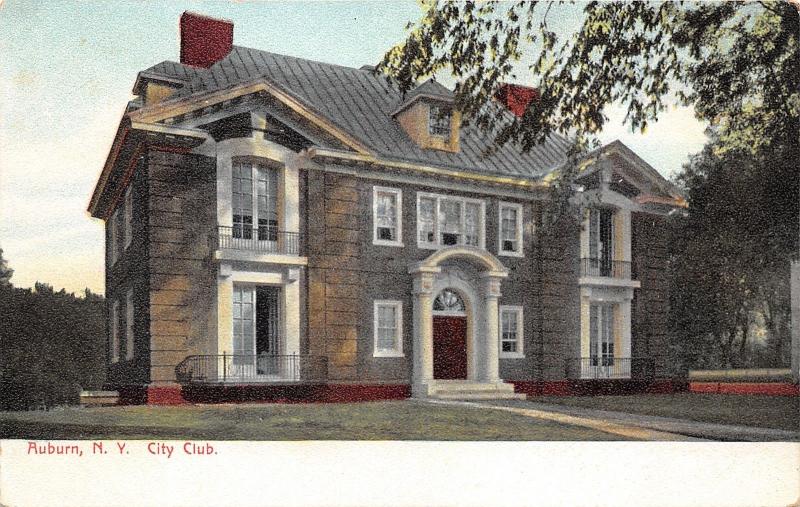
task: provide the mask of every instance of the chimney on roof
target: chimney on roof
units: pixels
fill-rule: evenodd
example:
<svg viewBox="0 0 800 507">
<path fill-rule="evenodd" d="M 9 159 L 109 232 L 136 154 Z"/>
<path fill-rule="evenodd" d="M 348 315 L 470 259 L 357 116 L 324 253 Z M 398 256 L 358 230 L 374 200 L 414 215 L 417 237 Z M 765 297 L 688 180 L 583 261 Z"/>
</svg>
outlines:
<svg viewBox="0 0 800 507">
<path fill-rule="evenodd" d="M 229 21 L 210 17 L 186 11 L 180 16 L 180 63 L 193 66 L 207 68 L 228 55 L 232 49 L 233 43 L 233 23 Z"/>
<path fill-rule="evenodd" d="M 504 83 L 500 85 L 495 97 L 516 116 L 521 117 L 527 109 L 529 104 L 534 100 L 538 99 L 539 93 L 537 89 L 525 86 L 514 84 Z"/>
</svg>

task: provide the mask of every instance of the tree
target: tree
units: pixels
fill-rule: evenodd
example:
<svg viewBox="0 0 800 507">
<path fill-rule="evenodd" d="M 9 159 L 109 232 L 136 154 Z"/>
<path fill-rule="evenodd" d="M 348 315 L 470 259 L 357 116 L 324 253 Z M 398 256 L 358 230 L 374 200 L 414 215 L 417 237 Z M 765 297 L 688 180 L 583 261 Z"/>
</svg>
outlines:
<svg viewBox="0 0 800 507">
<path fill-rule="evenodd" d="M 771 181 L 763 179 L 761 168 L 781 160 L 784 154 L 776 152 L 763 161 L 747 150 L 727 150 L 719 154 L 718 139 L 713 141 L 685 167 L 678 180 L 686 189 L 690 205 L 687 215 L 673 220 L 669 244 L 671 249 L 671 328 L 685 364 L 695 368 L 715 366 L 751 366 L 751 350 L 764 346 L 752 341 L 752 324 L 763 325 L 770 350 L 762 354 L 773 365 L 786 365 L 788 361 L 789 327 L 789 257 L 786 250 L 787 239 L 792 232 L 779 222 L 783 218 L 774 212 L 774 200 L 769 197 Z"/>
<path fill-rule="evenodd" d="M 3 251 L 0 247 L 0 287 L 6 286 L 10 286 L 10 280 L 13 274 L 14 270 L 8 267 L 8 262 L 3 256 Z"/>
<path fill-rule="evenodd" d="M 767 0 L 755 3 L 731 2 L 700 3 L 592 2 L 583 7 L 583 24 L 573 36 L 561 39 L 549 26 L 548 17 L 554 4 L 543 2 L 430 2 L 422 19 L 412 26 L 405 41 L 388 51 L 378 68 L 390 76 L 404 92 L 414 87 L 419 79 L 445 71 L 454 76 L 457 105 L 466 119 L 496 133 L 497 144 L 518 140 L 526 149 L 544 140 L 552 131 L 567 135 L 599 133 L 607 119 L 603 110 L 614 102 L 624 105 L 632 128 L 645 129 L 671 101 L 694 106 L 698 116 L 712 124 L 720 138 L 719 148 L 736 147 L 757 150 L 777 140 L 796 144 L 800 111 L 800 49 L 798 45 L 799 26 L 797 9 L 785 2 Z M 540 98 L 532 102 L 521 118 L 506 122 L 485 105 L 494 97 L 500 84 L 510 79 L 538 89 Z M 520 74 L 514 66 L 528 53 L 533 61 Z"/>
</svg>

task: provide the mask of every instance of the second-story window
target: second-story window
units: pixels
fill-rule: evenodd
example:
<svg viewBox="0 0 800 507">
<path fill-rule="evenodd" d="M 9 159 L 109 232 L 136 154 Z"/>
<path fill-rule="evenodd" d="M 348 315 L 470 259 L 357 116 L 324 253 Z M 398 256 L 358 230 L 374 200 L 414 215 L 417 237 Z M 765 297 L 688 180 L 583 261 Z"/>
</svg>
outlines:
<svg viewBox="0 0 800 507">
<path fill-rule="evenodd" d="M 589 210 L 589 256 L 587 270 L 589 275 L 600 276 L 611 276 L 612 272 L 612 264 L 614 256 L 614 244 L 613 240 L 614 234 L 614 212 L 609 209 L 602 209 L 593 208 Z"/>
<path fill-rule="evenodd" d="M 278 195 L 278 171 L 265 165 L 251 162 L 237 162 L 233 164 L 232 185 L 232 201 L 233 237 L 236 238 L 277 241 L 278 225 L 277 199 Z"/>
<path fill-rule="evenodd" d="M 396 189 L 380 187 L 373 187 L 373 243 L 379 245 L 402 246 L 402 194 L 400 190 Z"/>
<path fill-rule="evenodd" d="M 417 220 L 418 242 L 419 246 L 435 247 L 457 245 L 484 247 L 484 202 L 477 200 L 455 197 L 418 193 Z"/>
<path fill-rule="evenodd" d="M 118 259 L 120 255 L 119 247 L 120 243 L 120 208 L 118 208 L 111 214 L 110 222 L 109 245 L 108 245 L 110 260 L 110 265 L 114 265 Z"/>
<path fill-rule="evenodd" d="M 449 138 L 451 129 L 450 129 L 452 112 L 450 107 L 444 106 L 430 105 L 429 122 L 429 134 L 431 135 Z"/>
<path fill-rule="evenodd" d="M 132 223 L 133 209 L 132 188 L 132 184 L 130 184 L 125 192 L 124 207 L 124 229 L 125 239 L 124 243 L 126 250 L 132 241 Z"/>
<path fill-rule="evenodd" d="M 506 203 L 500 203 L 499 208 L 499 246 L 498 250 L 501 255 L 522 255 L 522 206 L 518 204 Z"/>
</svg>

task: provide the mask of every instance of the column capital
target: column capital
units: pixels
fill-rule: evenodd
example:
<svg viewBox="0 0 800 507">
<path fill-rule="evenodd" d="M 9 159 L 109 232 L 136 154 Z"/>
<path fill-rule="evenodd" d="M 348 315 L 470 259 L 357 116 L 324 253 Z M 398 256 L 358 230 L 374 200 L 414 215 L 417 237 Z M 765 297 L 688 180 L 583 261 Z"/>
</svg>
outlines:
<svg viewBox="0 0 800 507">
<path fill-rule="evenodd" d="M 500 290 L 502 278 L 492 276 L 484 277 L 485 284 L 484 287 L 485 291 L 484 296 L 487 298 L 499 298 L 501 295 L 501 290 Z"/>
<path fill-rule="evenodd" d="M 413 293 L 422 296 L 430 296 L 432 295 L 435 276 L 435 272 L 416 272 L 413 281 Z"/>
</svg>

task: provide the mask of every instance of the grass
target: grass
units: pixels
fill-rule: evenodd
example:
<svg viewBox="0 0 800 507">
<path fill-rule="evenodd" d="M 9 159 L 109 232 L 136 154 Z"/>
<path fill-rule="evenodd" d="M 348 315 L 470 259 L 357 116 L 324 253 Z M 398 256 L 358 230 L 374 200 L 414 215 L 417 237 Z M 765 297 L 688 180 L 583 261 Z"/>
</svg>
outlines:
<svg viewBox="0 0 800 507">
<path fill-rule="evenodd" d="M 610 396 L 535 397 L 532 401 L 629 413 L 687 419 L 697 421 L 724 424 L 772 428 L 794 431 L 800 431 L 800 397 L 682 393 L 658 395 L 654 394 L 640 395 Z"/>
<path fill-rule="evenodd" d="M 201 405 L 171 407 L 139 406 L 91 408 L 70 407 L 46 412 L 0 412 L 0 438 L 55 439 L 202 439 L 225 440 L 518 440 L 622 440 L 617 436 L 586 428 L 533 419 L 512 413 L 469 407 L 434 405 L 411 401 L 393 401 L 349 404 L 295 404 Z"/>
</svg>

